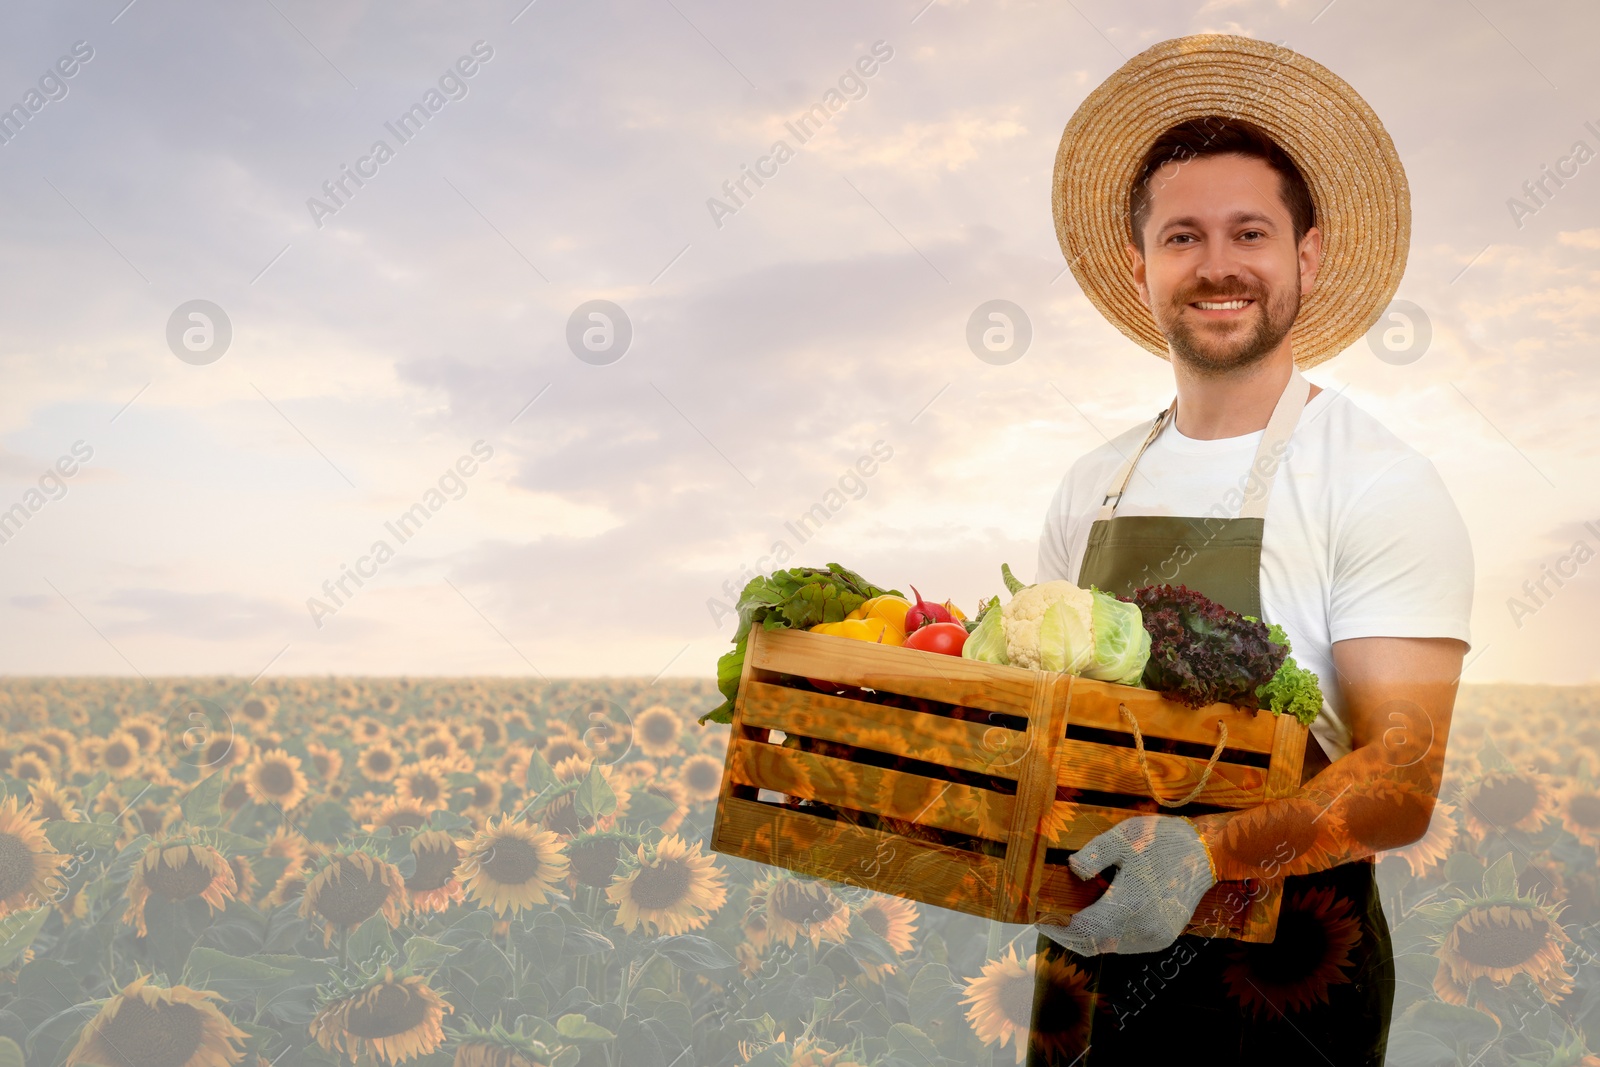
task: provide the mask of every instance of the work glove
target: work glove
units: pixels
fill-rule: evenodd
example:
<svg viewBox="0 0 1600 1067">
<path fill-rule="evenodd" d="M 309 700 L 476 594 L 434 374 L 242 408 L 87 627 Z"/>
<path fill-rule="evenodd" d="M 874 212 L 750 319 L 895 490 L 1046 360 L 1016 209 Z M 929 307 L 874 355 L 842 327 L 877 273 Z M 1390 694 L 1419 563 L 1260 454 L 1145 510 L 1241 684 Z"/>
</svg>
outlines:
<svg viewBox="0 0 1600 1067">
<path fill-rule="evenodd" d="M 1090 879 L 1113 863 L 1119 868 L 1105 894 L 1073 916 L 1068 925 L 1037 924 L 1042 932 L 1067 949 L 1085 956 L 1106 952 L 1141 953 L 1160 951 L 1172 945 L 1191 919 L 1204 893 L 1218 881 L 1210 853 L 1192 823 L 1182 816 L 1148 815 L 1131 817 L 1092 838 L 1069 858 L 1069 868 L 1081 879 Z"/>
</svg>

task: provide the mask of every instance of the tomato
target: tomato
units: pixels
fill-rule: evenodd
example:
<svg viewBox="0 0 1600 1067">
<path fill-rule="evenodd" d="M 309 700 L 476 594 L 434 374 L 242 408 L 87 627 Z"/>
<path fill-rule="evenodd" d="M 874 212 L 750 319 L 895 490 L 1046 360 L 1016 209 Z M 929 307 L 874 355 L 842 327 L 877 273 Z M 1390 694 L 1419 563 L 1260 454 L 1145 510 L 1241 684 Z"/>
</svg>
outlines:
<svg viewBox="0 0 1600 1067">
<path fill-rule="evenodd" d="M 956 622 L 932 622 L 919 627 L 907 635 L 905 647 L 954 656 L 960 656 L 968 635 L 964 625 Z"/>
</svg>

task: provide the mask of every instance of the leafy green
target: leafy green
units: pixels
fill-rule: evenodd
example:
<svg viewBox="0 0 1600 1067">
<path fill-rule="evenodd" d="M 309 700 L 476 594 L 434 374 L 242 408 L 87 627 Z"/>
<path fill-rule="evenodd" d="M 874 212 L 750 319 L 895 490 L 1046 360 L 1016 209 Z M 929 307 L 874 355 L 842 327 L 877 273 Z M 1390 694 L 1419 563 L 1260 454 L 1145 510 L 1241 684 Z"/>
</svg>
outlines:
<svg viewBox="0 0 1600 1067">
<path fill-rule="evenodd" d="M 1143 624 L 1141 611 L 1137 605 L 1123 601 L 1091 585 L 1094 662 L 1082 671 L 1082 677 L 1132 686 L 1139 685 L 1150 652 L 1150 636 Z"/>
<path fill-rule="evenodd" d="M 1255 690 L 1256 695 L 1275 713 L 1288 713 L 1294 715 L 1303 725 L 1310 726 L 1321 712 L 1324 700 L 1316 674 L 1298 666 L 1292 656 L 1286 656 L 1282 665 L 1270 680 Z M 1269 623 L 1269 642 L 1288 648 L 1290 643 L 1286 633 L 1280 625 Z"/>
<path fill-rule="evenodd" d="M 902 595 L 898 590 L 875 587 L 855 572 L 831 562 L 826 568 L 793 567 L 754 578 L 744 587 L 737 605 L 739 624 L 733 639 L 735 648 L 720 657 L 717 666 L 718 688 L 726 700 L 697 720 L 701 725 L 708 721 L 731 723 L 750 630 L 758 622 L 768 631 L 783 628 L 805 628 L 826 622 L 839 622 L 867 600 L 884 594 Z"/>
<path fill-rule="evenodd" d="M 1002 623 L 1002 612 L 999 602 L 999 597 L 995 596 L 988 601 L 978 615 L 976 625 L 970 632 L 961 652 L 963 658 L 999 664 L 1009 663 L 1006 653 L 1006 641 Z"/>
</svg>

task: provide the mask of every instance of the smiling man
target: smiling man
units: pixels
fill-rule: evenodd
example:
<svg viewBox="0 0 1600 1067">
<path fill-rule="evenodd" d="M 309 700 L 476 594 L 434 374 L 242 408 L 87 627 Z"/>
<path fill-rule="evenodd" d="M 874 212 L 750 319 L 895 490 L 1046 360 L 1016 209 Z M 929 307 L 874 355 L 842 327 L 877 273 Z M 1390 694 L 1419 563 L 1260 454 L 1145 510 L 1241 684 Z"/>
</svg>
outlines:
<svg viewBox="0 0 1600 1067">
<path fill-rule="evenodd" d="M 1079 879 L 1105 872 L 1111 888 L 1064 926 L 1040 925 L 1030 1064 L 1382 1064 L 1394 993 L 1392 949 L 1374 878 L 1373 856 L 1422 837 L 1438 797 L 1450 717 L 1469 634 L 1474 562 L 1466 528 L 1433 464 L 1338 391 L 1311 385 L 1300 373 L 1357 341 L 1387 305 L 1403 271 L 1410 216 L 1404 172 L 1383 127 L 1351 87 L 1302 55 L 1251 39 L 1207 34 L 1165 42 L 1134 58 L 1086 99 L 1067 127 L 1057 159 L 1054 210 L 1062 247 L 1086 295 L 1123 333 L 1172 363 L 1177 396 L 1167 408 L 1079 459 L 1064 476 L 1043 525 L 1036 582 L 1062 578 L 1124 596 L 1147 584 L 1185 585 L 1236 611 L 1285 627 L 1298 663 L 1319 675 L 1325 699 L 1309 735 L 1299 791 L 1236 811 L 1195 804 L 1108 824 L 1069 860 Z M 1282 887 L 1276 936 L 1264 944 L 1183 933 L 1187 926 L 1228 916 L 1197 908 L 1218 881 L 1238 884 L 1207 908 L 1244 909 L 1264 887 Z"/>
</svg>

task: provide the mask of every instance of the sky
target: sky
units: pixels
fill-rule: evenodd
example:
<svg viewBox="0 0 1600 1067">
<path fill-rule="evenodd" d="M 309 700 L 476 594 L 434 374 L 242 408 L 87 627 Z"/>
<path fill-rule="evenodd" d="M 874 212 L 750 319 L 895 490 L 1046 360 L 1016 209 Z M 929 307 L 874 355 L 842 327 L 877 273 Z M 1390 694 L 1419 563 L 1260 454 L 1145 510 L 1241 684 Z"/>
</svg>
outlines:
<svg viewBox="0 0 1600 1067">
<path fill-rule="evenodd" d="M 1396 363 L 1361 340 L 1306 376 L 1345 395 L 1435 462 L 1469 526 L 1477 568 L 1467 683 L 1600 681 L 1592 644 L 1600 590 L 1600 500 L 1593 401 L 1600 307 L 1600 76 L 1588 54 L 1600 9 L 1576 3 L 1442 2 L 838 2 L 788 6 L 690 0 L 341 3 L 73 0 L 11 9 L 0 43 L 0 107 L 23 106 L 0 144 L 0 513 L 21 503 L 25 520 L 0 530 L 0 672 L 11 674 L 709 676 L 735 630 L 726 606 L 781 539 L 803 564 L 844 563 L 874 581 L 969 606 L 999 591 L 1002 561 L 1031 581 L 1046 504 L 1072 461 L 1167 403 L 1173 372 L 1098 315 L 1066 268 L 1050 217 L 1050 175 L 1062 129 L 1081 99 L 1128 58 L 1171 36 L 1224 31 L 1285 44 L 1334 70 L 1368 100 L 1395 141 L 1413 194 L 1410 260 L 1396 296 L 1425 314 L 1432 336 L 1421 353 Z M 1020 359 L 991 364 L 967 345 L 968 317 L 991 299 L 1020 306 L 1033 333 Z M 735 200 L 725 192 L 782 137 L 795 149 Z M 802 142 L 787 127 L 832 90 L 846 102 Z M 785 524 L 843 499 L 802 545 Z M 1535 201 L 1524 191 L 1548 166 L 1569 175 Z M 1562 567 L 1534 611 L 1523 584 Z"/>
</svg>

